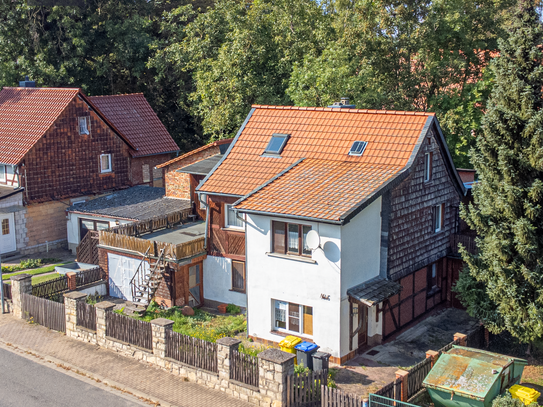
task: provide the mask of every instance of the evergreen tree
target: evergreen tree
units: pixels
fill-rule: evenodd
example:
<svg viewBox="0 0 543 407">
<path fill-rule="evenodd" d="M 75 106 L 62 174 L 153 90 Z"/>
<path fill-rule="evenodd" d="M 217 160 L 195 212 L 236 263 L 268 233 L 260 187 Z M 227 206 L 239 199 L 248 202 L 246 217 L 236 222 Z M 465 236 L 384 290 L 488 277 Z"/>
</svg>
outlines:
<svg viewBox="0 0 543 407">
<path fill-rule="evenodd" d="M 488 329 L 494 333 L 506 330 L 523 342 L 530 343 L 543 336 L 543 113 L 542 87 L 543 83 L 542 29 L 537 12 L 529 0 L 520 0 L 510 26 L 509 39 L 499 41 L 500 56 L 492 64 L 495 82 L 483 121 L 483 135 L 477 138 L 476 147 L 471 154 L 473 164 L 479 175 L 479 183 L 474 189 L 474 204 L 462 209 L 462 216 L 477 233 L 478 255 L 472 256 L 462 249 L 462 255 L 469 269 L 462 273 L 456 289 L 471 314 L 483 320 Z"/>
</svg>

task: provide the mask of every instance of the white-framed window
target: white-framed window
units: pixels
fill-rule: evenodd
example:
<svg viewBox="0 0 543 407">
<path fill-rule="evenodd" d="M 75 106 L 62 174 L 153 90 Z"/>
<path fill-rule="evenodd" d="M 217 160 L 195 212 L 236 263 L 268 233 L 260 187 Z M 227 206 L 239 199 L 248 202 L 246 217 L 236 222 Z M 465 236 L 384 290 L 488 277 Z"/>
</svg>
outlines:
<svg viewBox="0 0 543 407">
<path fill-rule="evenodd" d="M 111 154 L 101 154 L 100 157 L 100 169 L 101 173 L 107 173 L 112 172 Z"/>
<path fill-rule="evenodd" d="M 237 217 L 235 212 L 233 209 L 233 205 L 227 204 L 225 204 L 225 226 L 228 227 L 239 228 L 243 228 L 243 221 Z"/>
<path fill-rule="evenodd" d="M 440 204 L 433 207 L 433 228 L 435 233 L 439 232 L 442 230 L 444 222 L 444 204 Z"/>
<path fill-rule="evenodd" d="M 427 182 L 431 180 L 432 176 L 432 159 L 433 153 L 430 152 L 425 154 L 424 161 L 424 181 Z"/>
<path fill-rule="evenodd" d="M 0 165 L 0 182 L 7 182 L 7 170 L 6 165 Z"/>
<path fill-rule="evenodd" d="M 313 308 L 308 306 L 277 300 L 272 300 L 274 311 L 274 324 L 273 328 L 276 330 L 285 331 L 300 334 L 313 335 Z"/>
<path fill-rule="evenodd" d="M 90 117 L 86 116 L 84 117 L 80 117 L 78 118 L 79 132 L 80 135 L 89 135 L 90 133 Z"/>
</svg>

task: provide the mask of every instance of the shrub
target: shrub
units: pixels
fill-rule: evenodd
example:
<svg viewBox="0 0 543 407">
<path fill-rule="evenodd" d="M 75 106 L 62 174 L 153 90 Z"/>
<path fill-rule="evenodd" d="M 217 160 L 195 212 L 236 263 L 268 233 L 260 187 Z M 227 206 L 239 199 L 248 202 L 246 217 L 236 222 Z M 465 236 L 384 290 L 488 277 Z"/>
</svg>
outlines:
<svg viewBox="0 0 543 407">
<path fill-rule="evenodd" d="M 518 399 L 513 399 L 507 391 L 503 396 L 499 396 L 494 399 L 492 403 L 492 407 L 524 407 L 524 403 Z"/>
<path fill-rule="evenodd" d="M 239 352 L 252 356 L 256 357 L 260 353 L 265 350 L 269 348 L 264 346 L 255 347 L 249 346 L 247 347 L 243 345 L 243 343 L 239 345 L 238 350 Z"/>
<path fill-rule="evenodd" d="M 238 314 L 241 312 L 241 308 L 240 307 L 233 304 L 228 304 L 226 309 L 228 314 Z"/>
<path fill-rule="evenodd" d="M 303 363 L 302 363 L 295 365 L 294 370 L 295 375 L 296 374 L 300 374 L 307 373 L 311 370 L 307 367 L 304 367 Z"/>
</svg>

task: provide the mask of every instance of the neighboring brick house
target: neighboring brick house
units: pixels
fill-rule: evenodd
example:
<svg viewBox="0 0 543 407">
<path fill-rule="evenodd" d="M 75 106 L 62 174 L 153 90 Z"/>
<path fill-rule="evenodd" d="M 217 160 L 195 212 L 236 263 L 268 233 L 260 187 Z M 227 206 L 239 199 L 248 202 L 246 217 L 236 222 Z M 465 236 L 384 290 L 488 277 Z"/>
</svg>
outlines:
<svg viewBox="0 0 543 407">
<path fill-rule="evenodd" d="M 140 155 L 148 149 L 144 136 L 124 135 L 79 88 L 35 88 L 33 82 L 22 82 L 26 87 L 4 88 L 0 93 L 0 206 L 5 208 L 0 211 L 3 229 L 1 253 L 19 252 L 24 254 L 49 250 L 66 244 L 66 208 L 75 203 L 91 199 L 97 195 L 131 186 L 139 182 L 133 163 L 140 167 Z M 169 135 L 149 133 L 153 138 L 163 140 L 161 150 L 163 160 L 167 158 L 164 154 L 178 149 Z M 13 192 L 18 191 L 16 201 L 5 206 L 3 201 Z M 119 115 L 114 118 L 118 125 L 122 124 Z M 154 161 L 149 161 L 149 165 L 156 165 Z"/>
<path fill-rule="evenodd" d="M 318 344 L 322 350 L 331 352 L 334 362 L 342 363 L 368 347 L 378 343 L 439 304 L 450 299 L 451 278 L 447 271 L 451 235 L 456 232 L 459 202 L 465 193 L 435 116 L 430 113 L 358 110 L 340 104 L 329 108 L 254 106 L 226 154 L 196 190 L 206 200 L 209 214 L 207 258 L 203 261 L 205 302 L 232 302 L 248 308 L 248 333 L 257 340 L 269 343 L 279 342 L 286 335 L 295 335 Z"/>
</svg>

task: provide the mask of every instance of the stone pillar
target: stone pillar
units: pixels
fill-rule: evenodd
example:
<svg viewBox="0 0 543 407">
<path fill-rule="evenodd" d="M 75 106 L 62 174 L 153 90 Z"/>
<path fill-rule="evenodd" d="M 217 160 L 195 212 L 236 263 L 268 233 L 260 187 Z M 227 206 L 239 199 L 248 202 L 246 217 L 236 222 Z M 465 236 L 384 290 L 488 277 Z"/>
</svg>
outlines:
<svg viewBox="0 0 543 407">
<path fill-rule="evenodd" d="M 163 360 L 166 356 L 166 330 L 172 330 L 173 325 L 174 321 L 167 319 L 163 318 L 159 318 L 151 321 L 152 327 L 152 339 L 153 353 L 158 359 L 157 361 L 160 366 L 164 367 L 164 362 Z"/>
<path fill-rule="evenodd" d="M 460 333 L 455 333 L 453 339 L 454 341 L 458 341 L 458 344 L 461 346 L 467 346 L 467 335 Z"/>
<path fill-rule="evenodd" d="M 218 369 L 220 386 L 224 388 L 228 388 L 228 383 L 230 379 L 230 370 L 232 355 L 233 350 L 238 350 L 239 345 L 241 342 L 240 340 L 228 337 L 224 337 L 217 340 L 217 349 Z"/>
<path fill-rule="evenodd" d="M 22 274 L 10 277 L 12 289 L 12 298 L 13 312 L 15 317 L 24 320 L 25 316 L 22 310 L 21 298 L 21 294 L 32 294 L 32 287 L 31 276 L 28 274 Z"/>
<path fill-rule="evenodd" d="M 70 337 L 77 337 L 76 329 L 77 323 L 77 303 L 86 300 L 87 294 L 82 293 L 75 291 L 64 294 L 65 313 L 66 321 L 66 336 Z"/>
<path fill-rule="evenodd" d="M 431 358 L 431 368 L 433 368 L 433 367 L 437 361 L 440 353 L 432 350 L 428 350 L 426 353 L 426 359 Z"/>
<path fill-rule="evenodd" d="M 76 278 L 76 273 L 74 272 L 69 272 L 67 273 L 66 273 L 68 289 L 71 291 L 75 291 L 77 289 Z"/>
<path fill-rule="evenodd" d="M 269 403 L 274 407 L 287 407 L 287 375 L 294 375 L 294 363 L 295 355 L 274 348 L 263 351 L 259 355 L 259 386 L 263 404 Z"/>
<path fill-rule="evenodd" d="M 104 347 L 106 347 L 106 312 L 112 311 L 116 304 L 106 301 L 95 304 L 96 316 L 96 327 L 97 329 L 96 334 L 97 345 Z"/>
<path fill-rule="evenodd" d="M 401 380 L 401 400 L 399 401 L 406 402 L 407 402 L 408 398 L 408 372 L 404 370 L 399 370 L 395 372 L 396 378 Z"/>
</svg>

